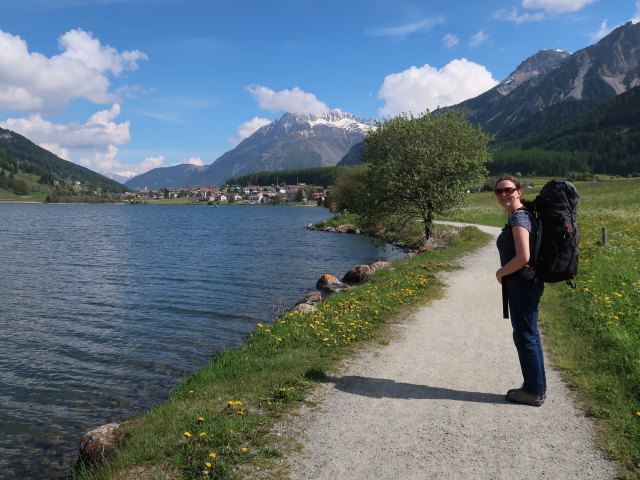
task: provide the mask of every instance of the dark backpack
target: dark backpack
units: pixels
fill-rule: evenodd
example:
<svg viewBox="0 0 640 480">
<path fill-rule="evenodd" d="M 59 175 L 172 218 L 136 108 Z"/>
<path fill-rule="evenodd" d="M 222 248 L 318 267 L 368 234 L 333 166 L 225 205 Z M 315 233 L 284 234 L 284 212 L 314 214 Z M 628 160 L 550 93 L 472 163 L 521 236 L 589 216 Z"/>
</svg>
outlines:
<svg viewBox="0 0 640 480">
<path fill-rule="evenodd" d="M 579 250 L 579 231 L 576 221 L 577 207 L 579 196 L 576 188 L 571 182 L 550 180 L 541 190 L 538 196 L 534 199 L 535 215 L 538 226 L 538 233 L 532 261 L 538 278 L 545 282 L 552 283 L 564 281 L 570 282 L 575 279 L 577 273 Z"/>
</svg>

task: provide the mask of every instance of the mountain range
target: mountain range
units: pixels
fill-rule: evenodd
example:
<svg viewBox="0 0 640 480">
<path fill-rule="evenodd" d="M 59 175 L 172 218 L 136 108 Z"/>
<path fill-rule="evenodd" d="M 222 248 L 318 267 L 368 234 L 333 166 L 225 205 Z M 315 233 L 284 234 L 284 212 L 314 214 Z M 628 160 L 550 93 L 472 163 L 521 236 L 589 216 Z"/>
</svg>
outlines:
<svg viewBox="0 0 640 480">
<path fill-rule="evenodd" d="M 126 182 L 128 187 L 156 189 L 166 186 L 178 188 L 190 185 L 220 185 L 230 178 L 261 171 L 274 171 L 298 168 L 310 168 L 336 165 L 354 145 L 361 142 L 368 131 L 376 125 L 373 119 L 362 119 L 350 114 L 336 110 L 332 110 L 322 115 L 305 114 L 299 115 L 287 113 L 271 123 L 260 128 L 231 151 L 225 153 L 210 165 L 199 167 L 187 165 L 153 169 Z"/>
<path fill-rule="evenodd" d="M 584 114 L 589 115 L 597 107 L 640 86 L 640 24 L 630 22 L 617 28 L 598 42 L 572 54 L 561 50 L 542 50 L 523 61 L 508 77 L 493 88 L 476 97 L 446 108 L 466 110 L 470 122 L 481 124 L 485 131 L 493 135 L 497 144 L 504 143 L 521 148 L 539 148 L 521 140 L 528 138 L 538 138 L 542 146 L 576 144 L 557 139 L 553 143 L 543 139 L 545 132 L 565 132 L 574 120 Z M 154 169 L 130 179 L 105 172 L 103 176 L 90 172 L 102 181 L 116 183 L 106 177 L 125 183 L 126 187 L 138 189 L 180 188 L 192 185 L 220 185 L 230 178 L 257 172 L 351 164 L 360 162 L 364 136 L 376 125 L 373 119 L 363 119 L 338 110 L 332 110 L 322 115 L 296 115 L 288 113 L 261 128 L 209 165 L 196 166 L 188 164 Z M 40 164 L 57 174 L 89 175 L 85 169 L 60 159 L 15 133 L 0 129 L 0 152 L 18 159 L 38 158 Z M 609 131 L 621 138 L 629 138 L 628 132 L 640 128 L 628 122 L 623 126 L 608 126 Z M 628 152 L 631 147 L 625 146 L 627 168 L 638 160 Z M 611 141 L 598 138 L 599 146 Z M 623 102 L 613 107 L 617 111 L 624 107 Z M 583 118 L 582 123 L 593 124 Z"/>
<path fill-rule="evenodd" d="M 629 23 L 617 28 L 598 42 L 572 54 L 557 50 L 543 50 L 524 61 L 508 78 L 495 87 L 476 97 L 465 101 L 451 108 L 467 110 L 470 122 L 482 124 L 484 130 L 498 138 L 508 137 L 510 130 L 538 115 L 553 108 L 580 101 L 581 107 L 572 106 L 574 116 L 577 110 L 584 111 L 634 87 L 640 85 L 640 24 Z M 558 123 L 568 119 L 555 115 Z M 556 113 L 563 108 L 555 108 Z"/>
</svg>

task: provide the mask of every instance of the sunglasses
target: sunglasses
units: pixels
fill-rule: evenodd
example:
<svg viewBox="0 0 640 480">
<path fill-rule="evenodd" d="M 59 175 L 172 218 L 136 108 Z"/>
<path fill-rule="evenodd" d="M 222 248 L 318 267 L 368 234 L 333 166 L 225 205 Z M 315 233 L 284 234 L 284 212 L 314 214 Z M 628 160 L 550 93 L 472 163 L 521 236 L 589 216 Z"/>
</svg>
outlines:
<svg viewBox="0 0 640 480">
<path fill-rule="evenodd" d="M 504 194 L 512 195 L 517 189 L 513 187 L 507 187 L 505 188 L 496 188 L 494 191 L 497 196 Z"/>
</svg>

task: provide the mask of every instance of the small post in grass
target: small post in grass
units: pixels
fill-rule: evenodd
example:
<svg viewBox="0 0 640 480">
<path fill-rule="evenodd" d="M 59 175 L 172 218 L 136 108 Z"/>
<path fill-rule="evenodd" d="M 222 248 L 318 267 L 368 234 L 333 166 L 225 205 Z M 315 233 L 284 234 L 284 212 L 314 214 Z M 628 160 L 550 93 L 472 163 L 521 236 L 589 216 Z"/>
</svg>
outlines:
<svg viewBox="0 0 640 480">
<path fill-rule="evenodd" d="M 602 240 L 601 242 L 603 247 L 606 246 L 607 238 L 607 227 L 602 227 Z"/>
</svg>

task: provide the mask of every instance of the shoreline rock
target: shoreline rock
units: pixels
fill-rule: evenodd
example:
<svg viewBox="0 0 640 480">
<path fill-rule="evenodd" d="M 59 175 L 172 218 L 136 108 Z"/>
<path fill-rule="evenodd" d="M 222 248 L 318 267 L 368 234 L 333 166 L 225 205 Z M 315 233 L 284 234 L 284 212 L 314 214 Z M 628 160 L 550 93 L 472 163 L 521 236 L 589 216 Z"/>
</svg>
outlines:
<svg viewBox="0 0 640 480">
<path fill-rule="evenodd" d="M 112 457 L 117 453 L 122 436 L 122 432 L 118 423 L 105 424 L 86 433 L 83 436 L 80 442 L 78 464 L 95 465 L 102 463 L 107 459 Z"/>
</svg>

